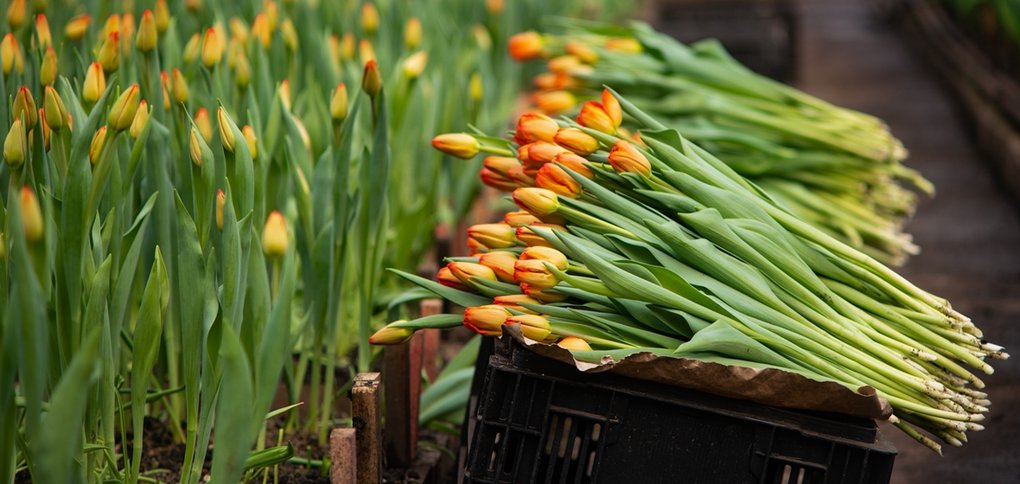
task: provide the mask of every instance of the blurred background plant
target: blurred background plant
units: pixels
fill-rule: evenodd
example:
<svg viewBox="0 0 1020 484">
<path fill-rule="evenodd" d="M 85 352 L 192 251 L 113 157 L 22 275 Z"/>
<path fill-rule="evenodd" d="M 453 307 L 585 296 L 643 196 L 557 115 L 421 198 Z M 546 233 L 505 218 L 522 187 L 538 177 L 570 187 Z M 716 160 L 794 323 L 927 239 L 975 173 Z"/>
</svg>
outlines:
<svg viewBox="0 0 1020 484">
<path fill-rule="evenodd" d="M 312 431 L 320 442 L 339 418 L 337 400 L 355 370 L 369 370 L 374 354 L 366 339 L 383 318 L 404 312 L 402 305 L 384 305 L 398 284 L 378 269 L 384 265 L 414 271 L 432 245 L 435 225 L 456 223 L 469 209 L 478 189 L 475 166 L 451 163 L 427 147 L 431 135 L 470 124 L 490 133 L 506 126 L 525 75 L 506 55 L 508 34 L 537 26 L 542 15 L 577 13 L 612 16 L 621 8 L 602 1 L 520 2 L 445 0 L 424 6 L 407 1 L 360 2 L 64 1 L 3 1 L 8 26 L 0 46 L 2 62 L 0 120 L 5 162 L 0 168 L 0 273 L 0 483 L 28 477 L 35 482 L 155 481 L 169 478 L 142 466 L 145 422 L 157 421 L 185 448 L 178 481 L 195 483 L 211 472 L 214 483 L 264 475 L 294 454 L 281 435 L 268 435 L 268 421 L 304 401 L 306 409 L 289 413 L 286 429 Z M 210 463 L 206 457 L 214 432 L 219 438 Z"/>
</svg>

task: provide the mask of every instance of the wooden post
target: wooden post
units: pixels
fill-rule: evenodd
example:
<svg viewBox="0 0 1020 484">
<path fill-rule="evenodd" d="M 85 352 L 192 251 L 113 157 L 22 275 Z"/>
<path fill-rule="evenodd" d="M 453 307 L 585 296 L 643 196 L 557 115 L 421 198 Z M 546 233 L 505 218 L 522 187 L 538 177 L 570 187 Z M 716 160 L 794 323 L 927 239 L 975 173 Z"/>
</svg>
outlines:
<svg viewBox="0 0 1020 484">
<path fill-rule="evenodd" d="M 417 457 L 417 435 L 422 362 L 423 336 L 419 333 L 413 336 L 409 342 L 399 345 L 387 346 L 384 351 L 384 366 L 383 379 L 386 402 L 384 436 L 387 468 L 408 468 Z"/>
<path fill-rule="evenodd" d="M 329 452 L 330 456 L 330 484 L 357 484 L 357 457 L 356 430 L 352 428 L 336 428 L 331 431 Z"/>
<path fill-rule="evenodd" d="M 380 393 L 379 389 L 381 377 L 378 372 L 357 374 L 351 393 L 352 407 L 352 420 L 356 433 L 357 478 L 360 484 L 381 484 L 381 448 Z"/>
<path fill-rule="evenodd" d="M 422 366 L 430 382 L 434 382 L 440 372 L 439 358 L 440 330 L 432 328 L 420 331 L 423 341 L 422 362 Z M 443 301 L 439 299 L 429 299 L 421 302 L 420 309 L 420 317 L 429 316 L 442 313 L 443 309 Z"/>
</svg>

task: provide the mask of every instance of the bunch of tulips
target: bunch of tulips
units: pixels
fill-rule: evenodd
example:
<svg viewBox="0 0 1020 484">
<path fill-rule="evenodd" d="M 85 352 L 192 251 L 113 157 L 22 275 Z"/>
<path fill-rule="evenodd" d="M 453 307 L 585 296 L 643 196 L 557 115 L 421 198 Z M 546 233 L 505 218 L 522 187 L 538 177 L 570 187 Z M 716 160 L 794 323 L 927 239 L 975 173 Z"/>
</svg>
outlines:
<svg viewBox="0 0 1020 484">
<path fill-rule="evenodd" d="M 689 139 L 707 149 L 798 216 L 830 235 L 886 263 L 899 264 L 918 250 L 901 226 L 914 210 L 917 196 L 906 184 L 932 194 L 933 188 L 919 173 L 903 165 L 907 152 L 879 118 L 836 106 L 755 73 L 738 63 L 713 39 L 688 46 L 638 23 L 627 29 L 565 20 L 551 29 L 552 33 L 527 32 L 515 35 L 510 42 L 511 56 L 521 61 L 544 60 L 546 69 L 535 77 L 534 105 L 547 114 L 576 112 L 581 100 L 597 99 L 602 86 L 610 86 L 668 126 L 680 130 Z"/>
<path fill-rule="evenodd" d="M 418 328 L 466 326 L 486 336 L 498 336 L 506 324 L 517 324 L 526 338 L 569 348 L 578 359 L 596 362 L 642 352 L 757 368 L 777 368 L 856 389 L 870 385 L 895 409 L 890 421 L 923 444 L 940 452 L 938 440 L 961 446 L 968 430 L 979 430 L 989 403 L 982 381 L 968 366 L 983 374 L 994 371 L 987 360 L 1008 358 L 1002 348 L 984 341 L 980 330 L 945 300 L 920 289 L 874 259 L 807 223 L 717 158 L 612 91 L 603 91 L 599 101 L 586 101 L 575 120 L 528 112 L 520 117 L 511 140 L 464 133 L 441 134 L 432 141 L 435 147 L 460 158 L 488 152 L 480 177 L 487 184 L 510 193 L 519 210 L 507 213 L 502 223 L 476 225 L 468 229 L 472 257 L 455 258 L 431 281 L 406 273 L 399 273 L 425 290 L 468 308 L 461 314 L 448 314 L 392 323 L 372 336 L 373 343 L 402 342 Z M 630 135 L 621 131 L 623 123 L 640 128 Z"/>
</svg>

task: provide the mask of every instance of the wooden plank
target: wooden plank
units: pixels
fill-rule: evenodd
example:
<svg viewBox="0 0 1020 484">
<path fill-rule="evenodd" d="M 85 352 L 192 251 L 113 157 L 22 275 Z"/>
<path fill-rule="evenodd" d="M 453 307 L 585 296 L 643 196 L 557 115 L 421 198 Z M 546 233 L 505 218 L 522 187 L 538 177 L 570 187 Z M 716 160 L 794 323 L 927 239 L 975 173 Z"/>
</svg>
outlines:
<svg viewBox="0 0 1020 484">
<path fill-rule="evenodd" d="M 435 381 L 440 371 L 439 351 L 440 339 L 440 331 L 437 329 L 428 329 L 420 331 L 423 340 L 422 357 L 422 367 L 427 377 L 430 382 Z M 443 301 L 439 299 L 429 299 L 421 302 L 420 309 L 420 316 L 429 316 L 442 313 L 443 309 Z"/>
<path fill-rule="evenodd" d="M 352 420 L 356 433 L 356 448 L 357 476 L 359 484 L 378 484 L 382 483 L 381 474 L 381 432 L 380 409 L 380 384 L 381 378 L 378 372 L 357 374 L 351 393 L 352 407 Z"/>
<path fill-rule="evenodd" d="M 357 484 L 357 458 L 356 429 L 352 428 L 336 428 L 331 431 L 329 452 L 330 456 L 330 484 Z"/>
<path fill-rule="evenodd" d="M 419 331 L 407 343 L 385 347 L 384 353 L 384 368 L 383 379 L 386 402 L 384 436 L 387 468 L 406 468 L 413 463 L 417 455 L 417 438 L 423 338 Z"/>
</svg>

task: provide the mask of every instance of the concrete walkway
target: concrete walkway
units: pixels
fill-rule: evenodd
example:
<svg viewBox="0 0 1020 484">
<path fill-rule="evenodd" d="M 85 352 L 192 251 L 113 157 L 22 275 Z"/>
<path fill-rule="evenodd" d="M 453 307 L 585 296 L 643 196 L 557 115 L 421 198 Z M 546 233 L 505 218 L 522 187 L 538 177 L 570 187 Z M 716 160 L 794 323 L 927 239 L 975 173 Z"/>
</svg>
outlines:
<svg viewBox="0 0 1020 484">
<path fill-rule="evenodd" d="M 908 229 L 924 252 L 910 261 L 901 271 L 919 286 L 951 300 L 955 308 L 970 316 L 984 331 L 986 339 L 1005 346 L 1015 355 L 1011 360 L 993 363 L 997 373 L 985 379 L 993 406 L 984 431 L 970 433 L 970 443 L 961 448 L 945 447 L 945 457 L 935 455 L 890 426 L 884 429 L 900 451 L 894 474 L 894 483 L 997 483 L 1020 482 L 1020 216 L 967 138 L 964 123 L 947 91 L 943 90 L 925 64 L 899 40 L 895 32 L 871 19 L 865 0 L 802 0 L 800 88 L 833 102 L 881 116 L 911 152 L 911 164 L 937 185 L 937 197 L 923 202 Z"/>
</svg>

